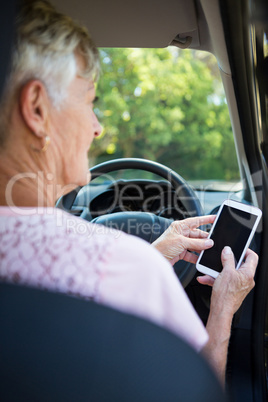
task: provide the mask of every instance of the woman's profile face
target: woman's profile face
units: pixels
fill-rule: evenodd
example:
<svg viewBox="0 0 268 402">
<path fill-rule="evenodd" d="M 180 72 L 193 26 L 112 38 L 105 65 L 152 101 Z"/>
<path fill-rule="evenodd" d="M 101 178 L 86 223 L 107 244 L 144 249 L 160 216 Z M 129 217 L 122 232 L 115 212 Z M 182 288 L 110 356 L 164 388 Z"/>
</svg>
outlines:
<svg viewBox="0 0 268 402">
<path fill-rule="evenodd" d="M 67 96 L 58 110 L 52 107 L 51 114 L 51 119 L 53 134 L 52 138 L 54 143 L 56 155 L 57 177 L 57 182 L 64 186 L 69 185 L 81 186 L 87 184 L 89 180 L 88 169 L 88 152 L 94 137 L 100 135 L 102 129 L 93 110 L 95 95 L 95 86 L 93 80 L 89 81 L 83 78 L 76 76 L 69 86 Z"/>
</svg>

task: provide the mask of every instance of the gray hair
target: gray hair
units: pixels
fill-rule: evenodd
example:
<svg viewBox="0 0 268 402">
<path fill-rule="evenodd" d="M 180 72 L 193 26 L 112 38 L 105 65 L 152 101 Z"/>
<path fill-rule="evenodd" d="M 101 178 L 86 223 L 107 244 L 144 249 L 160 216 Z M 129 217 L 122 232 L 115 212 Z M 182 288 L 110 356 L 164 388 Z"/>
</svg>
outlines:
<svg viewBox="0 0 268 402">
<path fill-rule="evenodd" d="M 70 18 L 56 11 L 54 7 L 46 0 L 32 0 L 30 1 L 24 1 L 16 21 L 16 37 L 12 57 L 10 73 L 7 80 L 0 112 L 0 124 L 2 127 L 0 133 L 0 145 L 3 145 L 5 134 L 2 129 L 7 130 L 7 124 L 3 124 L 3 120 L 7 120 L 14 98 L 25 83 L 32 79 L 37 79 L 42 81 L 54 106 L 59 108 L 67 93 L 68 86 L 77 73 L 80 77 L 97 79 L 100 69 L 99 56 L 98 51 L 88 33 L 86 29 L 75 22 Z M 84 61 L 84 67 L 82 71 L 78 71 L 77 60 L 77 56 L 81 56 Z"/>
</svg>

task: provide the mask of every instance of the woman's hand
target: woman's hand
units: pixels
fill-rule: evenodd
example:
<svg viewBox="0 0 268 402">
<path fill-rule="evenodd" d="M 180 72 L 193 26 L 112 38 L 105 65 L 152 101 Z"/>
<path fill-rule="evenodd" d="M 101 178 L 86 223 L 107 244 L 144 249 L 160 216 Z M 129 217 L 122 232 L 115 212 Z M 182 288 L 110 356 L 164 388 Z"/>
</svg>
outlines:
<svg viewBox="0 0 268 402">
<path fill-rule="evenodd" d="M 199 283 L 208 285 L 213 287 L 210 308 L 210 312 L 206 326 L 209 336 L 209 340 L 203 350 L 204 353 L 224 385 L 225 381 L 225 376 L 227 356 L 230 335 L 233 316 L 240 306 L 247 295 L 254 286 L 254 277 L 258 261 L 258 257 L 256 253 L 248 249 L 245 256 L 245 261 L 237 271 L 235 268 L 234 256 L 229 246 L 225 247 L 222 252 L 222 261 L 223 269 L 216 279 L 207 275 L 196 278 Z"/>
<path fill-rule="evenodd" d="M 230 247 L 225 247 L 222 252 L 222 259 L 223 269 L 216 279 L 213 278 L 207 275 L 199 277 L 197 279 L 199 283 L 208 285 L 213 287 L 211 303 L 211 307 L 215 309 L 217 304 L 221 310 L 223 309 L 229 311 L 230 314 L 234 314 L 238 309 L 247 295 L 255 285 L 254 278 L 255 273 L 258 262 L 258 255 L 250 249 L 247 250 L 244 263 L 236 271 L 235 266 L 234 256 Z"/>
<path fill-rule="evenodd" d="M 182 259 L 188 262 L 195 264 L 197 262 L 198 256 L 192 252 L 198 253 L 203 250 L 213 247 L 213 240 L 207 239 L 208 233 L 197 228 L 200 226 L 213 223 L 215 219 L 215 215 L 209 215 L 207 216 L 190 218 L 179 221 L 174 221 L 164 233 L 152 244 L 173 266 L 177 261 Z"/>
</svg>

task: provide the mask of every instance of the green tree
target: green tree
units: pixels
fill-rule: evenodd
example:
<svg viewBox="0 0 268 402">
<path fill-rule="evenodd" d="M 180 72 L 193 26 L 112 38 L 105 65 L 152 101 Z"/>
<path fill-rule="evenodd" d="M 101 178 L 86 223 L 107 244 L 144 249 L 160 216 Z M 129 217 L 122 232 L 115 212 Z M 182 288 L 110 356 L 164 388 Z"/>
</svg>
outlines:
<svg viewBox="0 0 268 402">
<path fill-rule="evenodd" d="M 102 75 L 96 91 L 101 100 L 96 106 L 96 112 L 104 127 L 103 135 L 96 140 L 90 151 L 91 164 L 104 160 L 119 157 L 140 157 L 158 161 L 174 169 L 187 179 L 238 179 L 238 171 L 230 121 L 224 95 L 220 81 L 216 62 L 212 54 L 169 48 L 165 49 L 101 49 Z"/>
</svg>

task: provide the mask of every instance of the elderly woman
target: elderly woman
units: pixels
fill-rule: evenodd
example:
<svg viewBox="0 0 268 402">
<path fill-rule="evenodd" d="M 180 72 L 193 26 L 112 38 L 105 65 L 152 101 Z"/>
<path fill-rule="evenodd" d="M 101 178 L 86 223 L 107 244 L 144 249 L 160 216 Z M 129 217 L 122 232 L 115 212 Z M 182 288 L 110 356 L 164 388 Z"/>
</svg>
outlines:
<svg viewBox="0 0 268 402">
<path fill-rule="evenodd" d="M 248 250 L 244 264 L 236 272 L 232 250 L 224 248 L 222 255 L 223 271 L 216 280 L 205 276 L 198 279 L 200 283 L 213 286 L 210 313 L 206 330 L 197 315 L 173 271 L 172 264 L 181 259 L 195 263 L 197 256 L 187 250 L 198 252 L 212 246 L 212 240 L 207 240 L 207 234 L 198 229 L 199 225 L 213 223 L 214 216 L 187 219 L 173 224 L 152 246 L 137 238 L 87 222 L 55 209 L 54 205 L 58 197 L 76 187 L 87 184 L 89 180 L 87 153 L 93 140 L 102 130 L 94 113 L 95 83 L 99 70 L 98 53 L 86 30 L 55 10 L 50 4 L 44 1 L 25 2 L 17 19 L 15 43 L 10 74 L 7 81 L 0 112 L 0 255 L 0 280 L 71 294 L 98 302 L 148 319 L 167 328 L 185 339 L 197 350 L 202 349 L 223 381 L 232 317 L 254 285 L 254 275 L 258 258 L 252 251 Z"/>
</svg>

